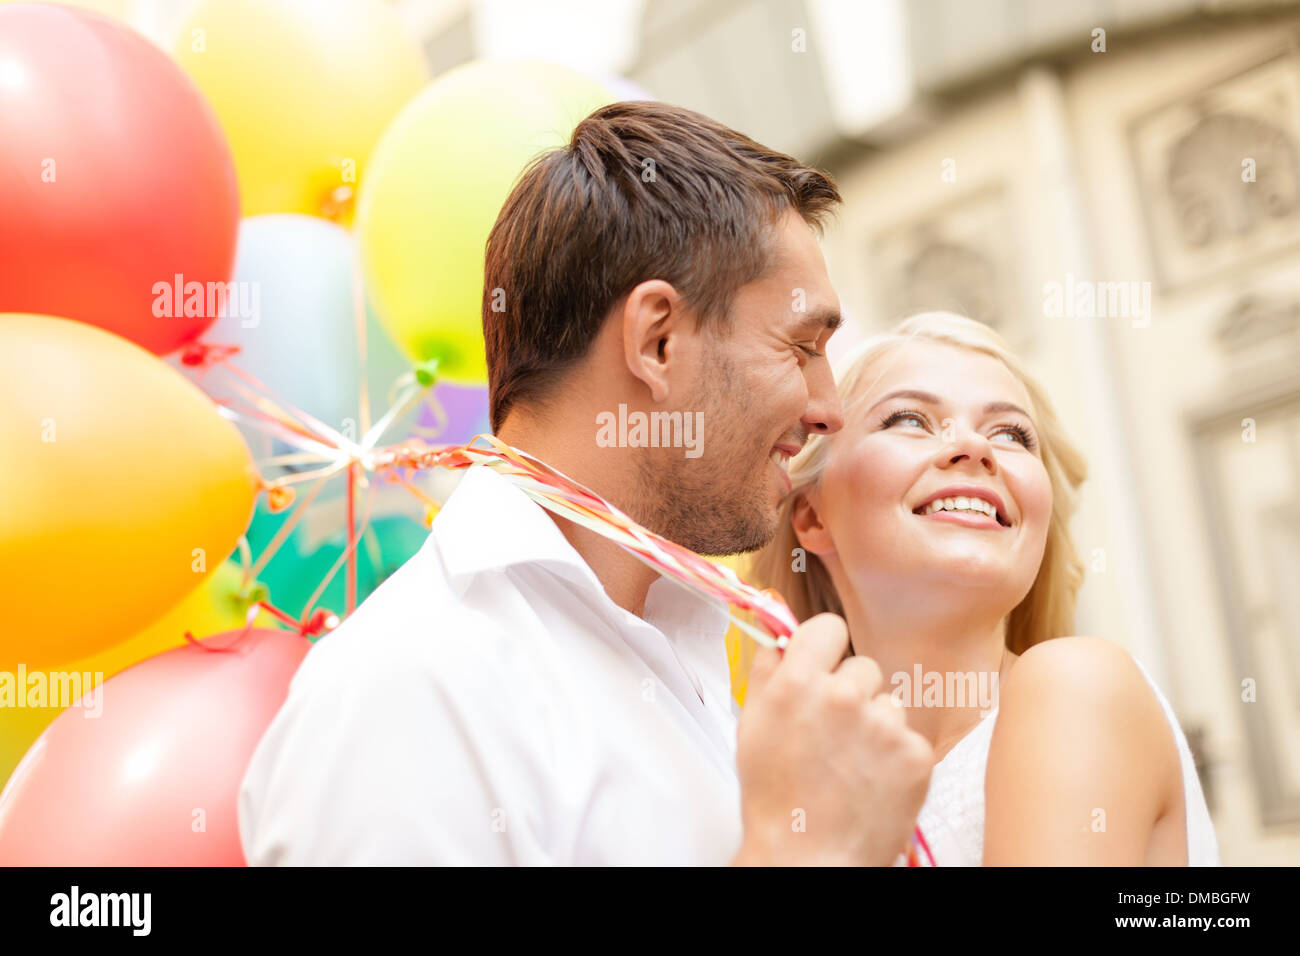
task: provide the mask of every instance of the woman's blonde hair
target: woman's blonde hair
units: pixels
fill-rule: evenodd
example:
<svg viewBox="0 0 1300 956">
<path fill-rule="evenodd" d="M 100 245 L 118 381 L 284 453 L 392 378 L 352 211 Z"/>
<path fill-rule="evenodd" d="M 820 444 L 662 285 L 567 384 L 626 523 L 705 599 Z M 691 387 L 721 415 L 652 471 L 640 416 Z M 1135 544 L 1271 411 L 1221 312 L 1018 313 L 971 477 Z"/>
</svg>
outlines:
<svg viewBox="0 0 1300 956">
<path fill-rule="evenodd" d="M 835 372 L 847 421 L 877 359 L 913 339 L 955 345 L 999 359 L 1025 387 L 1032 403 L 1040 452 L 1053 491 L 1053 506 L 1043 558 L 1032 588 L 1006 620 L 1005 645 L 1016 654 L 1043 640 L 1072 633 L 1076 597 L 1085 573 L 1068 528 L 1076 507 L 1078 487 L 1086 477 L 1086 463 L 1081 453 L 1068 441 L 1043 387 L 1033 378 L 996 332 L 980 322 L 948 312 L 925 312 L 906 318 L 894 330 L 863 341 Z M 826 610 L 843 615 L 843 607 L 826 567 L 815 554 L 805 553 L 805 570 L 796 570 L 793 558 L 799 545 L 790 516 L 796 500 L 819 482 L 828 463 L 834 436 L 814 435 L 788 466 L 793 488 L 782 501 L 778 535 L 754 557 L 750 577 L 761 587 L 773 587 L 785 598 L 800 622 Z"/>
</svg>

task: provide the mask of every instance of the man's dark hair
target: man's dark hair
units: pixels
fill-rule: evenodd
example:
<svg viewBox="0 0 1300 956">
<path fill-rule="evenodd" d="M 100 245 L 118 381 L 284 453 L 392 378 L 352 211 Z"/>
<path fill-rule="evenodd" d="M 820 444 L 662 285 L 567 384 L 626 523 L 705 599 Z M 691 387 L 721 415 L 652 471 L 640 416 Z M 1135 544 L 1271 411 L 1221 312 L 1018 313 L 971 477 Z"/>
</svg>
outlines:
<svg viewBox="0 0 1300 956">
<path fill-rule="evenodd" d="M 527 167 L 502 208 L 487 243 L 482 314 L 488 367 L 492 429 L 498 430 L 515 404 L 542 405 L 565 371 L 583 359 L 613 306 L 643 280 L 662 279 L 675 287 L 698 316 L 699 326 L 727 330 L 735 290 L 765 274 L 770 264 L 772 228 L 786 210 L 794 210 L 817 231 L 840 197 L 832 178 L 696 112 L 656 101 L 612 103 L 593 112 L 576 127 L 568 145 L 538 157 Z"/>
</svg>

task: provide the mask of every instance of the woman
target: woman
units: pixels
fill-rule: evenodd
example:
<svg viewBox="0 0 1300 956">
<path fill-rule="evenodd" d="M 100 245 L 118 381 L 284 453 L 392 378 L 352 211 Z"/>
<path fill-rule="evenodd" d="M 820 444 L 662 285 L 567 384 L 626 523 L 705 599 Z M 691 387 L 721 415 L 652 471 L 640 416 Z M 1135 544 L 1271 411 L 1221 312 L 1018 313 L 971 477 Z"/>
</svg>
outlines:
<svg viewBox="0 0 1300 956">
<path fill-rule="evenodd" d="M 932 742 L 937 760 L 919 823 L 937 865 L 1218 865 L 1217 844 L 1189 749 L 1169 705 L 1138 662 L 1118 645 L 1100 638 L 1071 636 L 1075 596 L 1084 575 L 1068 531 L 1085 462 L 1065 438 L 1045 393 L 988 326 L 947 312 L 912 316 L 893 332 L 862 344 L 838 377 L 846 425 L 835 435 L 813 437 L 789 466 L 792 489 L 783 504 L 781 532 L 757 558 L 753 576 L 784 595 L 801 621 L 826 610 L 846 617 L 854 653 L 873 658 L 907 712 L 910 725 Z"/>
</svg>

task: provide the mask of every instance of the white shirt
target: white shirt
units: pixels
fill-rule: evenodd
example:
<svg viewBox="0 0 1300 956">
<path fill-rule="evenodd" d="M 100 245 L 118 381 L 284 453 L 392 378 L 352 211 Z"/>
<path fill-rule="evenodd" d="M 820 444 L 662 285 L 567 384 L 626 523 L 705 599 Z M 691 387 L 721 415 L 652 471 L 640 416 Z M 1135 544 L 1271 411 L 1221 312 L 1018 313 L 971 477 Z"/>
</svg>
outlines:
<svg viewBox="0 0 1300 956">
<path fill-rule="evenodd" d="M 737 708 L 731 695 L 724 637 L 729 619 L 726 605 L 661 576 L 649 589 L 643 618 L 618 607 L 548 514 L 505 478 L 483 465 L 470 468 L 437 517 L 422 549 L 384 583 L 335 631 L 318 641 L 293 679 L 287 700 L 260 741 L 241 786 L 238 813 L 243 850 L 250 865 L 427 864 L 726 865 L 740 848 L 740 796 L 734 761 Z"/>
</svg>

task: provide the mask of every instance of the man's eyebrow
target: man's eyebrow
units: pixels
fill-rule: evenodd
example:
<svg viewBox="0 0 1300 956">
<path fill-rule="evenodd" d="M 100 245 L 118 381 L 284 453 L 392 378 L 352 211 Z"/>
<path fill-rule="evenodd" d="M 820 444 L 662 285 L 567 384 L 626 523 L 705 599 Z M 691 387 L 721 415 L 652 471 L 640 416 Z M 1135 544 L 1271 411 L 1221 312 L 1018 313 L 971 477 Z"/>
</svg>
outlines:
<svg viewBox="0 0 1300 956">
<path fill-rule="evenodd" d="M 824 328 L 833 332 L 841 327 L 844 322 L 842 314 L 836 309 L 827 308 L 814 311 L 803 316 L 798 323 L 798 328 Z"/>
</svg>

